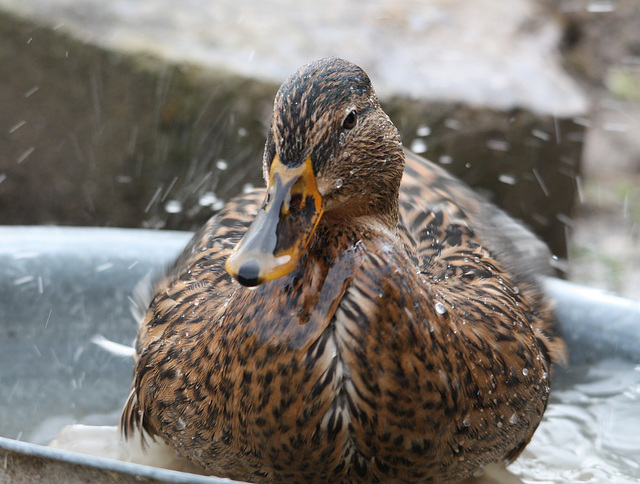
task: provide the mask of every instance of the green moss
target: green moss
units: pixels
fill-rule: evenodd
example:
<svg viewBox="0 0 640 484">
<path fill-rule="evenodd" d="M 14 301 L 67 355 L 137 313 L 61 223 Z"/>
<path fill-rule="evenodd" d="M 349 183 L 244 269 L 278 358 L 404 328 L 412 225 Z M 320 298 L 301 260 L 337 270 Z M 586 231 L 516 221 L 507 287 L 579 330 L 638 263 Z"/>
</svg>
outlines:
<svg viewBox="0 0 640 484">
<path fill-rule="evenodd" d="M 617 97 L 626 100 L 640 100 L 640 75 L 638 72 L 622 66 L 616 66 L 609 69 L 606 74 L 605 84 L 611 93 Z"/>
</svg>

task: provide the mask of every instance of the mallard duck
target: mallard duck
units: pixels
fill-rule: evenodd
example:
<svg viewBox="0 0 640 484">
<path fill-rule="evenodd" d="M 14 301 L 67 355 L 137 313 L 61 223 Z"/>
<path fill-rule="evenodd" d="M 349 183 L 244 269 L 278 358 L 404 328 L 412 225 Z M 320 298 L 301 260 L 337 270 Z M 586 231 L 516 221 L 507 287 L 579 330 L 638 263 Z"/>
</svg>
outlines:
<svg viewBox="0 0 640 484">
<path fill-rule="evenodd" d="M 529 442 L 547 407 L 552 363 L 564 359 L 565 347 L 555 328 L 552 312 L 538 285 L 536 269 L 548 263 L 544 244 L 436 165 L 403 149 L 398 131 L 382 109 L 367 74 L 356 65 L 334 57 L 306 64 L 278 89 L 261 167 L 267 186 L 236 198 L 202 227 L 158 284 L 138 333 L 133 384 L 120 421 L 126 438 L 138 430 L 172 444 L 179 452 L 214 475 L 256 482 L 456 482 L 481 470 L 486 463 L 513 460 Z"/>
</svg>

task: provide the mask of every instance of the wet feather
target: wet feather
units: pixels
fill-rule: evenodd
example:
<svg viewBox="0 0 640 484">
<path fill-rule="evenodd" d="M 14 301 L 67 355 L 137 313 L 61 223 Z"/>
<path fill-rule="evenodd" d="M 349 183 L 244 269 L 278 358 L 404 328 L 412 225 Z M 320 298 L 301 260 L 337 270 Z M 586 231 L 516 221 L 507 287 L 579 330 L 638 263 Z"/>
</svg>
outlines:
<svg viewBox="0 0 640 484">
<path fill-rule="evenodd" d="M 293 166 L 310 157 L 326 211 L 296 268 L 289 274 L 251 289 L 239 285 L 225 270 L 225 262 L 263 204 L 266 190 L 257 190 L 232 200 L 196 234 L 186 249 L 156 287 L 139 332 L 133 385 L 120 422 L 125 437 L 139 429 L 174 446 L 182 454 L 215 475 L 258 482 L 457 482 L 492 462 L 515 459 L 530 440 L 548 404 L 552 362 L 564 360 L 565 348 L 555 328 L 553 314 L 538 285 L 538 275 L 547 271 L 549 252 L 540 241 L 442 169 L 403 148 L 396 129 L 380 107 L 368 77 L 360 68 L 340 59 L 327 59 L 305 66 L 285 83 L 277 95 L 263 165 L 266 180 L 274 155 Z M 355 126 L 345 130 L 343 121 L 351 109 L 358 113 Z"/>
</svg>

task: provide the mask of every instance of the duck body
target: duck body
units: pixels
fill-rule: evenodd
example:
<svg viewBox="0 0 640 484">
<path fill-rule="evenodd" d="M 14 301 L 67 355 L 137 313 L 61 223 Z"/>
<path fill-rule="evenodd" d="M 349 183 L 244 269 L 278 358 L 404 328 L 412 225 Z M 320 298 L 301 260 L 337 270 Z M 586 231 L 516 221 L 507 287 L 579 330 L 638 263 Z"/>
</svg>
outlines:
<svg viewBox="0 0 640 484">
<path fill-rule="evenodd" d="M 288 185 L 272 175 L 290 147 L 268 138 L 264 165 L 269 187 L 232 200 L 195 235 L 193 240 L 155 288 L 155 293 L 141 326 L 136 345 L 136 366 L 131 393 L 120 422 L 127 437 L 138 428 L 173 445 L 179 452 L 215 475 L 256 482 L 456 482 L 480 470 L 486 463 L 514 459 L 527 444 L 540 421 L 548 401 L 552 361 L 563 359 L 564 345 L 554 330 L 552 314 L 537 285 L 533 268 L 544 248 L 535 238 L 438 167 L 402 149 L 394 127 L 376 140 L 394 145 L 389 160 L 337 157 L 347 167 L 310 164 L 324 211 L 314 219 L 313 193 L 303 191 L 302 201 L 293 202 L 303 175 L 296 174 L 291 194 L 281 202 L 275 187 Z M 270 203 L 278 211 L 280 231 L 286 224 L 287 209 L 314 225 L 306 243 L 295 246 L 295 264 L 272 279 L 262 262 L 251 241 L 252 226 L 269 218 Z M 303 67 L 298 77 L 313 76 L 329 83 L 345 69 L 363 77 L 360 69 L 336 58 Z M 286 101 L 288 89 L 312 90 L 296 77 L 280 89 Z M 273 260 L 289 262 L 278 245 L 286 238 L 279 231 Z M 358 104 L 359 123 L 366 129 L 367 110 Z M 338 147 L 357 154 L 359 145 L 346 142 Z M 277 97 L 272 132 L 277 133 L 279 118 Z M 344 170 L 364 172 L 353 183 Z M 231 261 L 238 252 L 240 270 L 235 274 Z M 297 158 L 314 160 L 316 155 L 304 153 Z M 291 229 L 306 231 L 304 221 Z M 339 82 L 352 82 L 348 71 Z M 290 126 L 297 120 L 282 116 Z M 393 159 L 400 160 L 400 175 Z"/>
</svg>

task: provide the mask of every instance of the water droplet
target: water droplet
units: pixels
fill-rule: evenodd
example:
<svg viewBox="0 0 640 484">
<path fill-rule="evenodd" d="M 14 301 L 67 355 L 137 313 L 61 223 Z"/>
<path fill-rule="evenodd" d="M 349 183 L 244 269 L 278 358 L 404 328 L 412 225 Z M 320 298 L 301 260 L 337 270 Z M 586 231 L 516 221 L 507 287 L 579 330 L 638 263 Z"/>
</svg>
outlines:
<svg viewBox="0 0 640 484">
<path fill-rule="evenodd" d="M 186 424 L 183 418 L 181 417 L 179 417 L 178 420 L 178 425 L 180 429 L 182 429 L 186 428 Z"/>
<path fill-rule="evenodd" d="M 458 120 L 451 118 L 449 118 L 444 121 L 445 128 L 446 127 L 453 130 L 457 130 L 461 129 L 461 124 Z"/>
<path fill-rule="evenodd" d="M 27 98 L 29 97 L 39 90 L 39 86 L 33 86 L 32 88 L 28 90 L 24 93 L 24 97 Z"/>
<path fill-rule="evenodd" d="M 167 201 L 164 207 L 165 211 L 172 214 L 179 213 L 182 211 L 183 207 L 181 202 L 177 200 L 171 200 Z"/>
<path fill-rule="evenodd" d="M 547 186 L 541 175 L 537 169 L 538 168 L 533 168 L 532 171 L 537 181 L 544 193 L 547 198 L 549 195 L 549 191 Z"/>
<path fill-rule="evenodd" d="M 498 428 L 502 428 L 503 427 L 503 423 L 502 421 L 498 421 L 497 424 L 496 424 Z"/>
<path fill-rule="evenodd" d="M 220 199 L 213 192 L 209 191 L 201 195 L 198 202 L 200 206 L 204 207 L 208 206 L 215 211 L 220 210 L 224 207 L 224 201 Z"/>
<path fill-rule="evenodd" d="M 509 151 L 510 147 L 510 145 L 507 141 L 494 139 L 489 139 L 486 143 L 487 148 L 491 149 L 491 150 L 504 152 Z"/>
<path fill-rule="evenodd" d="M 464 427 L 470 427 L 471 425 L 471 420 L 469 416 L 466 416 L 463 421 L 462 423 Z"/>
<path fill-rule="evenodd" d="M 200 196 L 199 201 L 199 205 L 204 206 L 208 206 L 215 202 L 217 198 L 213 192 L 206 192 Z"/>
<path fill-rule="evenodd" d="M 417 136 L 419 136 L 423 137 L 428 136 L 431 134 L 431 130 L 429 126 L 425 125 L 419 125 L 417 128 L 416 132 Z"/>
<path fill-rule="evenodd" d="M 510 418 L 509 419 L 509 423 L 514 424 L 515 424 L 519 421 L 517 413 L 514 412 Z"/>
<path fill-rule="evenodd" d="M 547 372 L 543 372 L 542 379 L 545 380 L 548 378 L 548 374 Z"/>
<path fill-rule="evenodd" d="M 216 168 L 222 171 L 227 170 L 228 166 L 228 162 L 225 160 L 221 159 L 216 162 Z"/>
<path fill-rule="evenodd" d="M 443 315 L 444 314 L 448 311 L 447 310 L 443 303 L 439 302 L 436 302 L 434 307 L 436 312 L 439 314 Z"/>
<path fill-rule="evenodd" d="M 36 149 L 32 146 L 22 152 L 22 154 L 18 156 L 15 160 L 17 164 L 20 164 L 28 158 L 35 150 Z"/>
<path fill-rule="evenodd" d="M 498 178 L 500 182 L 513 186 L 517 184 L 517 180 L 515 176 L 510 174 L 500 174 Z"/>
<path fill-rule="evenodd" d="M 248 193 L 254 189 L 254 186 L 250 183 L 245 183 L 242 188 L 242 192 L 245 194 Z"/>
<path fill-rule="evenodd" d="M 338 178 L 335 182 L 335 188 L 341 188 L 343 185 L 343 180 L 340 178 Z"/>
<path fill-rule="evenodd" d="M 540 139 L 544 141 L 548 141 L 551 139 L 551 135 L 548 133 L 544 131 L 537 129 L 533 129 L 531 134 L 535 137 Z"/>
<path fill-rule="evenodd" d="M 525 368 L 522 371 L 523 375 L 525 376 L 529 375 L 529 369 Z"/>
<path fill-rule="evenodd" d="M 224 208 L 224 201 L 220 199 L 219 198 L 216 202 L 211 205 L 211 209 L 215 211 L 218 211 Z"/>
<path fill-rule="evenodd" d="M 21 120 L 9 129 L 9 134 L 13 133 L 26 124 L 26 122 L 25 120 Z"/>
<path fill-rule="evenodd" d="M 426 152 L 428 148 L 426 143 L 421 139 L 418 138 L 413 140 L 410 147 L 411 151 L 418 154 Z"/>
<path fill-rule="evenodd" d="M 438 160 L 440 164 L 445 165 L 451 164 L 453 162 L 453 158 L 451 156 L 447 155 L 441 155 Z"/>
</svg>

